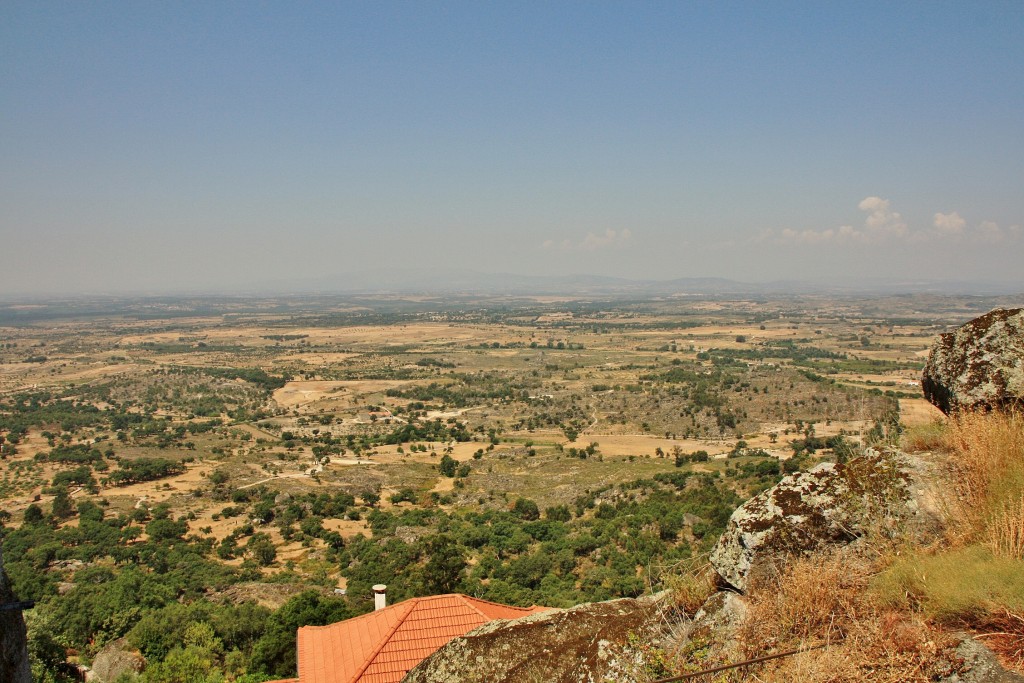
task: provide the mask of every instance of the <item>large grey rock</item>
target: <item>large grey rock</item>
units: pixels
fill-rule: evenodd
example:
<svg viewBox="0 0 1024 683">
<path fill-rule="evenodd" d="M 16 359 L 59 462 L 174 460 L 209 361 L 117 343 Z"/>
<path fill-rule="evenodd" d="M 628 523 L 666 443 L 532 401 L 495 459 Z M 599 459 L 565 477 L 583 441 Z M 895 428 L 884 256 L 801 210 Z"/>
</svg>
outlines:
<svg viewBox="0 0 1024 683">
<path fill-rule="evenodd" d="M 748 614 L 748 607 L 744 597 L 732 591 L 722 590 L 711 595 L 694 615 L 693 618 L 683 631 L 684 643 L 696 644 L 711 648 L 715 652 L 714 659 L 724 661 L 739 661 L 746 658 L 738 633 Z"/>
<path fill-rule="evenodd" d="M 1024 309 L 996 309 L 965 324 L 953 332 L 941 335 L 932 348 L 922 376 L 922 385 L 926 398 L 946 414 L 965 409 L 1003 409 L 1024 404 Z"/>
<path fill-rule="evenodd" d="M 941 679 L 939 683 L 1024 683 L 1024 675 L 1019 674 L 1005 669 L 991 650 L 975 640 L 968 634 L 964 634 L 955 654 L 962 663 L 959 671 Z"/>
<path fill-rule="evenodd" d="M 580 605 L 567 610 L 556 610 L 509 621 L 490 622 L 459 638 L 454 639 L 418 665 L 403 678 L 404 683 L 528 683 L 534 681 L 546 683 L 638 683 L 649 679 L 644 672 L 642 655 L 635 645 L 651 643 L 661 635 L 663 622 L 659 617 L 664 604 L 659 596 L 637 599 L 624 599 Z"/>
<path fill-rule="evenodd" d="M 689 630 L 691 635 L 706 636 L 713 634 L 734 634 L 747 615 L 748 609 L 745 598 L 732 591 L 722 590 L 711 595 L 694 615 Z"/>
<path fill-rule="evenodd" d="M 140 673 L 145 667 L 145 660 L 142 655 L 129 645 L 126 639 L 122 638 L 110 642 L 99 651 L 93 660 L 92 671 L 97 679 L 103 683 L 114 683 L 120 677 L 126 674 L 132 675 Z"/>
<path fill-rule="evenodd" d="M 917 508 L 910 492 L 910 477 L 904 461 L 895 453 L 884 454 L 869 450 L 862 456 L 852 459 L 845 464 L 822 463 L 808 471 L 787 476 L 776 485 L 751 499 L 734 511 L 725 531 L 712 550 L 709 561 L 723 581 L 737 590 L 745 591 L 752 576 L 761 571 L 769 571 L 788 556 L 806 554 L 825 546 L 850 542 L 863 534 L 871 525 L 885 531 Z"/>
</svg>

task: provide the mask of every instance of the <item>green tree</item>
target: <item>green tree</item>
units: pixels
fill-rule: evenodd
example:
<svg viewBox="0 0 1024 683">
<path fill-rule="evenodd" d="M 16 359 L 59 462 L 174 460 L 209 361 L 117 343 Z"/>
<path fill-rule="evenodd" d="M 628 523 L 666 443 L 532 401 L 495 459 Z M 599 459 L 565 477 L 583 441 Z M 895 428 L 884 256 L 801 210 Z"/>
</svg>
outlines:
<svg viewBox="0 0 1024 683">
<path fill-rule="evenodd" d="M 461 580 L 463 570 L 467 565 L 462 548 L 451 536 L 440 534 L 431 538 L 427 545 L 427 553 L 429 558 L 423 569 L 424 588 L 433 593 L 452 593 Z"/>
<path fill-rule="evenodd" d="M 570 522 L 573 516 L 567 505 L 558 505 L 560 506 L 548 507 L 545 511 L 545 518 L 548 520 L 553 521 Z"/>
<path fill-rule="evenodd" d="M 60 486 L 57 490 L 52 503 L 51 515 L 56 519 L 66 519 L 74 515 L 75 509 L 71 498 L 66 488 Z"/>
<path fill-rule="evenodd" d="M 443 476 L 451 478 L 455 476 L 458 466 L 458 462 L 446 453 L 442 458 L 439 465 L 440 472 Z"/>
<path fill-rule="evenodd" d="M 276 560 L 276 550 L 269 535 L 261 532 L 253 535 L 247 542 L 246 547 L 248 554 L 262 566 L 268 566 Z"/>
<path fill-rule="evenodd" d="M 174 521 L 167 517 L 155 519 L 147 524 L 146 531 L 149 536 L 151 541 L 155 543 L 162 543 L 169 542 L 181 539 L 188 530 L 187 522 L 183 521 Z"/>
<path fill-rule="evenodd" d="M 190 683 L 220 683 L 225 680 L 219 666 L 219 659 L 214 652 L 197 645 L 173 648 L 165 659 L 154 664 L 146 669 L 141 678 L 144 683 L 180 683 L 186 681 Z"/>
<path fill-rule="evenodd" d="M 266 622 L 266 631 L 253 648 L 250 668 L 250 672 L 260 672 L 279 677 L 294 676 L 296 672 L 296 633 L 298 628 L 302 626 L 330 624 L 354 616 L 349 610 L 346 602 L 342 599 L 324 596 L 316 591 L 310 590 L 293 597 L 274 613 Z"/>
<path fill-rule="evenodd" d="M 24 516 L 24 522 L 29 525 L 41 523 L 44 519 L 44 514 L 39 505 L 32 503 L 25 509 Z"/>
<path fill-rule="evenodd" d="M 513 505 L 512 512 L 522 520 L 531 521 L 539 519 L 540 515 L 539 509 L 535 501 L 524 498 L 518 498 Z"/>
</svg>

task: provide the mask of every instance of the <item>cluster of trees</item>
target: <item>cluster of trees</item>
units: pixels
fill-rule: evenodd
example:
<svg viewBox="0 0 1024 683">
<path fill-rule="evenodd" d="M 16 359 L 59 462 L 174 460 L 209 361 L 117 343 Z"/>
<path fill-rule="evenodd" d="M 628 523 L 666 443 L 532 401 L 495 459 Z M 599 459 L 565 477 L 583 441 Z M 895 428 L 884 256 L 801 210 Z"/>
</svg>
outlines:
<svg viewBox="0 0 1024 683">
<path fill-rule="evenodd" d="M 22 526 L 14 530 L 0 523 L 5 567 L 18 597 L 37 601 L 29 616 L 30 642 L 34 681 L 51 682 L 76 680 L 65 661 L 68 648 L 91 654 L 116 638 L 125 637 L 147 657 L 148 666 L 141 679 L 145 683 L 232 680 L 251 683 L 295 672 L 295 630 L 301 625 L 330 623 L 358 613 L 345 601 L 318 590 L 303 592 L 274 612 L 249 601 L 238 604 L 211 601 L 210 596 L 238 582 L 259 577 L 250 565 L 235 569 L 215 560 L 212 541 L 187 534 L 187 522 L 171 517 L 167 508 L 138 509 L 131 515 L 110 516 L 102 506 L 85 500 L 69 512 L 78 516 L 78 526 L 57 527 L 57 523 L 69 513 L 57 499 L 49 515 L 36 504 L 28 507 Z M 268 536 L 256 532 L 248 542 L 254 556 L 266 551 Z M 337 501 L 316 499 L 319 509 L 329 509 Z M 82 563 L 71 573 L 60 568 L 76 561 Z M 148 540 L 139 540 L 144 530 Z"/>
<path fill-rule="evenodd" d="M 269 393 L 286 385 L 285 377 L 270 374 L 260 368 L 218 368 L 202 367 L 200 368 L 181 368 L 181 372 L 195 372 L 218 378 L 234 380 L 242 380 L 255 386 Z"/>
<path fill-rule="evenodd" d="M 449 441 L 464 442 L 472 440 L 472 436 L 464 424 L 457 421 L 443 422 L 439 417 L 432 420 L 415 422 L 411 421 L 396 427 L 391 431 L 374 437 L 372 441 L 382 444 L 399 444 L 420 441 L 436 441 L 445 442 Z"/>
<path fill-rule="evenodd" d="M 591 442 L 586 447 L 582 448 L 569 447 L 562 450 L 569 457 L 583 459 L 597 455 L 599 452 L 599 444 L 596 442 Z M 574 435 L 572 441 L 576 438 Z"/>
<path fill-rule="evenodd" d="M 182 446 L 190 449 L 194 444 L 186 440 L 189 436 L 207 432 L 221 425 L 220 417 L 177 424 L 170 417 L 154 417 L 152 410 L 134 410 L 132 401 L 119 403 L 111 398 L 111 385 L 83 388 L 75 398 L 44 392 L 20 394 L 0 402 L 0 413 L 6 433 L 0 435 L 3 456 L 16 454 L 16 446 L 31 427 L 38 429 L 48 440 L 52 450 L 35 455 L 36 460 L 70 464 L 90 464 L 97 469 L 104 469 L 103 459 L 114 457 L 112 446 L 101 447 L 100 442 L 105 436 L 91 438 L 89 443 L 72 443 L 72 439 L 86 429 L 97 431 L 108 430 L 116 435 L 118 441 L 168 448 Z M 101 410 L 83 398 L 107 401 L 111 405 Z"/>
<path fill-rule="evenodd" d="M 273 334 L 271 335 L 262 335 L 261 338 L 269 340 L 281 342 L 294 341 L 308 338 L 309 335 L 303 334 Z"/>
<path fill-rule="evenodd" d="M 680 472 L 590 492 L 569 505 L 555 506 L 541 512 L 536 503 L 525 497 L 517 498 L 507 511 L 451 512 L 435 509 L 373 510 L 367 517 L 373 531 L 372 539 L 359 536 L 332 554 L 345 569 L 351 595 L 369 595 L 370 586 L 388 576 L 389 592 L 396 601 L 421 594 L 457 590 L 499 602 L 559 606 L 640 594 L 658 579 L 656 571 L 707 547 L 717 536 L 740 499 L 731 489 L 712 477 Z M 427 525 L 437 531 L 409 543 L 394 536 L 396 527 L 421 527 Z M 687 515 L 695 515 L 701 520 L 683 535 Z"/>
<path fill-rule="evenodd" d="M 417 360 L 415 364 L 421 367 L 452 368 L 456 368 L 456 364 L 452 362 L 429 357 L 424 357 Z"/>
<path fill-rule="evenodd" d="M 213 495 L 226 497 L 243 514 L 240 526 L 222 542 L 190 533 L 186 519 L 173 517 L 166 505 L 113 515 L 100 504 L 57 496 L 49 512 L 31 505 L 19 529 L 0 526 L 6 565 L 19 596 L 37 601 L 33 622 L 34 662 L 38 681 L 61 681 L 67 673 L 62 652 L 68 647 L 90 654 L 115 638 L 127 637 L 149 660 L 143 682 L 181 681 L 187 670 L 191 680 L 255 681 L 294 674 L 295 629 L 301 625 L 333 622 L 371 609 L 370 586 L 386 579 L 393 600 L 440 592 L 459 591 L 506 603 L 562 605 L 640 594 L 658 580 L 658 569 L 708 547 L 739 500 L 733 486 L 711 476 L 679 471 L 589 492 L 569 504 L 541 510 L 533 500 L 520 496 L 505 510 L 447 512 L 437 507 L 378 510 L 379 495 L 369 491 L 357 497 L 349 492 L 317 493 L 283 497 L 265 486 L 231 491 L 224 476 L 215 477 Z M 341 569 L 348 580 L 349 598 L 329 596 L 323 588 L 303 593 L 273 613 L 250 602 L 238 605 L 210 601 L 211 596 L 240 581 L 262 578 L 259 568 L 277 561 L 274 545 L 259 525 L 276 524 L 287 538 L 323 542 L 328 563 Z M 324 519 L 365 515 L 373 534 L 346 541 L 324 527 Z M 415 540 L 403 541 L 394 534 L 398 526 L 429 529 Z M 60 521 L 78 515 L 77 526 L 59 526 Z M 304 582 L 286 570 L 278 580 Z M 228 566 L 221 560 L 242 557 L 241 566 Z M 416 498 L 410 489 L 403 500 Z"/>
<path fill-rule="evenodd" d="M 103 461 L 104 453 L 94 446 L 85 444 L 62 444 L 52 448 L 49 452 L 41 451 L 35 455 L 35 460 L 69 464 L 79 464 L 84 463 L 95 464 Z"/>
<path fill-rule="evenodd" d="M 475 374 L 465 373 L 449 375 L 446 383 L 434 382 L 405 389 L 390 388 L 385 392 L 388 397 L 424 402 L 433 402 L 458 408 L 475 405 L 482 402 L 522 400 L 528 400 L 530 385 L 537 385 L 539 382 L 514 383 L 506 376 L 499 373 L 488 372 Z"/>
<path fill-rule="evenodd" d="M 140 458 L 130 460 L 125 458 L 120 461 L 119 468 L 108 475 L 107 480 L 115 486 L 121 486 L 183 474 L 186 469 L 182 461 L 163 458 Z"/>
<path fill-rule="evenodd" d="M 42 428 L 58 425 L 64 431 L 72 432 L 84 427 L 91 427 L 105 424 L 112 413 L 119 412 L 116 408 L 101 410 L 90 403 L 81 400 L 78 395 L 72 393 L 32 392 L 18 394 L 0 401 L 0 412 L 3 416 L 3 427 L 7 432 L 7 440 L 12 443 L 17 443 L 31 427 Z"/>
</svg>

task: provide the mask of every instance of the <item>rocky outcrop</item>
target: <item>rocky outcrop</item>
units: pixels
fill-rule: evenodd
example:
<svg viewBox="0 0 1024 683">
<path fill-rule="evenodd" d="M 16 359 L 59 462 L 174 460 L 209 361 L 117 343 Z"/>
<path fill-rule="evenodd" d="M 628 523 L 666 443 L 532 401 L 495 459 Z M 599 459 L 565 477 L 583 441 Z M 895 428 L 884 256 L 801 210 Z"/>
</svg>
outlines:
<svg viewBox="0 0 1024 683">
<path fill-rule="evenodd" d="M 847 541 L 859 544 L 891 534 L 913 538 L 933 537 L 936 529 L 928 503 L 934 476 L 929 460 L 897 452 L 869 451 L 843 464 L 822 464 L 810 471 L 788 476 L 774 487 L 756 496 L 735 512 L 712 554 L 712 566 L 723 581 L 690 618 L 668 595 L 594 603 L 508 621 L 493 622 L 447 644 L 418 665 L 403 680 L 409 683 L 503 683 L 539 681 L 559 683 L 638 683 L 679 671 L 739 663 L 751 656 L 752 637 L 765 592 L 736 593 L 752 585 L 766 588 L 772 584 L 756 582 L 760 573 L 783 571 L 787 557 L 830 551 Z M 949 683 L 1006 683 L 1021 681 L 1019 676 L 1003 669 L 983 644 L 966 637 L 957 649 L 952 642 L 933 652 L 933 679 Z M 851 557 L 860 557 L 867 546 L 847 550 Z M 774 646 L 767 643 L 758 653 L 771 652 Z M 829 667 L 828 656 L 815 666 Z M 828 680 L 862 680 L 841 677 Z"/>
<path fill-rule="evenodd" d="M 27 649 L 26 626 L 20 609 L 13 608 L 17 600 L 12 590 L 3 567 L 2 551 L 0 551 L 0 607 L 8 605 L 9 609 L 0 609 L 0 681 L 14 683 L 31 683 L 31 672 Z"/>
<path fill-rule="evenodd" d="M 406 683 L 519 683 L 534 681 L 549 683 L 588 683 L 607 682 L 630 683 L 649 680 L 643 670 L 643 657 L 635 645 L 650 643 L 660 637 L 664 622 L 659 617 L 663 609 L 664 595 L 635 599 L 624 599 L 580 605 L 567 610 L 556 610 L 509 621 L 495 621 L 482 626 L 462 637 L 454 639 L 418 665 L 402 680 Z"/>
<path fill-rule="evenodd" d="M 896 453 L 884 454 L 871 450 L 845 464 L 822 463 L 809 471 L 787 476 L 775 486 L 754 497 L 734 511 L 727 527 L 712 551 L 710 561 L 718 576 L 728 585 L 740 591 L 745 591 L 751 578 L 760 571 L 767 571 L 789 556 L 808 553 L 828 545 L 849 542 L 863 534 L 869 525 L 890 524 L 914 511 L 915 507 L 910 491 L 909 469 Z"/>
<path fill-rule="evenodd" d="M 932 348 L 922 376 L 922 385 L 926 398 L 945 413 L 968 409 L 1000 409 L 1024 405 L 1024 309 L 996 309 L 965 324 L 953 332 L 941 335 Z"/>
<path fill-rule="evenodd" d="M 964 634 L 955 654 L 962 663 L 959 671 L 941 679 L 939 683 L 1024 683 L 1024 675 L 1019 674 L 1005 669 L 993 652 L 967 634 Z"/>
<path fill-rule="evenodd" d="M 145 661 L 141 654 L 129 646 L 126 639 L 122 638 L 109 643 L 98 652 L 92 663 L 92 671 L 98 681 L 102 683 L 113 683 L 126 674 L 131 677 L 141 672 L 145 667 Z"/>
<path fill-rule="evenodd" d="M 738 632 L 749 612 L 745 597 L 729 590 L 721 590 L 708 597 L 689 622 L 684 622 L 684 626 L 679 634 L 673 634 L 677 640 L 670 649 L 677 651 L 696 644 L 714 647 L 719 658 L 729 661 L 738 661 L 745 658 L 741 643 L 738 638 Z"/>
</svg>

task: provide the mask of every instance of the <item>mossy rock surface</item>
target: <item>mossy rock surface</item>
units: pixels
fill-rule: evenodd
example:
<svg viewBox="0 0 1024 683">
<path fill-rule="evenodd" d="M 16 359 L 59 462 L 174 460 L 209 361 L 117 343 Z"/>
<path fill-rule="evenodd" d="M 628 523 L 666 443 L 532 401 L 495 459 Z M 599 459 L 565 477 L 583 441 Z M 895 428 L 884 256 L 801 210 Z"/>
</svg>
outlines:
<svg viewBox="0 0 1024 683">
<path fill-rule="evenodd" d="M 402 680 L 406 683 L 527 683 L 534 681 L 548 683 L 638 683 L 649 679 L 644 672 L 642 655 L 637 649 L 637 643 L 651 643 L 660 637 L 665 622 L 658 616 L 665 608 L 662 595 L 635 599 L 624 599 L 579 605 L 568 610 L 555 610 L 510 621 L 494 621 L 450 642 L 422 662 Z"/>
<path fill-rule="evenodd" d="M 808 554 L 826 546 L 848 543 L 863 535 L 870 528 L 884 528 L 916 511 L 916 503 L 911 494 L 911 477 L 906 463 L 899 454 L 870 450 L 844 464 L 821 463 L 809 471 L 796 473 L 783 478 L 778 484 L 752 498 L 734 511 L 724 532 L 712 550 L 710 562 L 723 583 L 739 591 L 746 591 L 751 578 L 761 572 L 770 572 L 788 557 Z"/>
<path fill-rule="evenodd" d="M 953 332 L 941 335 L 932 348 L 922 376 L 922 385 L 926 398 L 946 414 L 962 410 L 1003 410 L 1024 405 L 1024 309 L 997 309 L 970 321 Z"/>
</svg>

